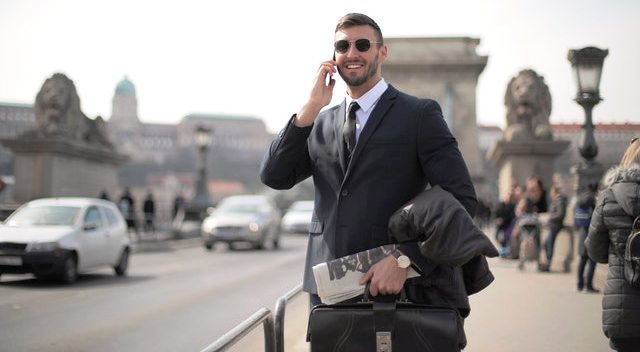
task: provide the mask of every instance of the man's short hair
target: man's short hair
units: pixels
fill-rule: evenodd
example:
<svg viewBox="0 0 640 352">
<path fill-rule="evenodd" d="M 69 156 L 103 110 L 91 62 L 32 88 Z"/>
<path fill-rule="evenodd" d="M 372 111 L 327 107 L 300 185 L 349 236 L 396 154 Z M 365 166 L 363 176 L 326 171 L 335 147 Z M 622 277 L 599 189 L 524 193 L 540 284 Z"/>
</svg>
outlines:
<svg viewBox="0 0 640 352">
<path fill-rule="evenodd" d="M 373 28 L 376 38 L 377 36 L 378 46 L 379 47 L 383 44 L 383 36 L 380 28 L 376 22 L 371 18 L 366 15 L 359 13 L 349 13 L 341 18 L 338 23 L 334 32 L 338 32 L 340 30 L 356 26 L 367 25 Z"/>
</svg>

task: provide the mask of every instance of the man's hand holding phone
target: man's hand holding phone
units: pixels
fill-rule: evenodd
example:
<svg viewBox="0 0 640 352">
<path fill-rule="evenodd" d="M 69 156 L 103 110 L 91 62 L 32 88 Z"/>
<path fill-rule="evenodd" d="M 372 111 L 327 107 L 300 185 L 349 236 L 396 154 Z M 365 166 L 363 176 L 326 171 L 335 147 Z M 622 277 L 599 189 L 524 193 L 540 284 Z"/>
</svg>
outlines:
<svg viewBox="0 0 640 352">
<path fill-rule="evenodd" d="M 312 125 L 321 109 L 328 105 L 331 102 L 333 89 L 335 85 L 335 81 L 332 76 L 337 72 L 335 65 L 337 63 L 333 60 L 329 60 L 322 63 L 317 73 L 311 93 L 307 102 L 298 113 L 294 122 L 295 125 L 299 127 L 306 127 Z"/>
</svg>

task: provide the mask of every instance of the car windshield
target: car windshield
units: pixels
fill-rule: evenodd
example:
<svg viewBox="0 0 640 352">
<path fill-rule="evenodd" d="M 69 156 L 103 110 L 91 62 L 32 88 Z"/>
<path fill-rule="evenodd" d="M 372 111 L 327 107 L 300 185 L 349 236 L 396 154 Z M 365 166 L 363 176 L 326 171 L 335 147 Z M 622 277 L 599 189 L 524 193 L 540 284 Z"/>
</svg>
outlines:
<svg viewBox="0 0 640 352">
<path fill-rule="evenodd" d="M 291 210 L 296 211 L 312 211 L 314 207 L 314 203 L 312 202 L 296 202 L 291 206 Z"/>
<path fill-rule="evenodd" d="M 5 225 L 12 226 L 69 226 L 73 224 L 80 210 L 80 207 L 64 206 L 29 206 L 19 210 L 8 218 Z"/>
</svg>

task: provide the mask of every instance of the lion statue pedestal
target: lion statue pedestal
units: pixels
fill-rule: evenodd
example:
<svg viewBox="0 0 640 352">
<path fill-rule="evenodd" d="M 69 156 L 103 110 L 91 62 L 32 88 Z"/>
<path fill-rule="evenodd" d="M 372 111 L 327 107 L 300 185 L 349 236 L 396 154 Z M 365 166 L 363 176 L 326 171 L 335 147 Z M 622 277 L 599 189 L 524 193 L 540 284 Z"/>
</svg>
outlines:
<svg viewBox="0 0 640 352">
<path fill-rule="evenodd" d="M 1 140 L 2 144 L 11 149 L 15 155 L 15 178 L 14 199 L 19 202 L 25 202 L 36 198 L 62 196 L 77 196 L 98 197 L 101 191 L 105 189 L 114 190 L 118 188 L 118 166 L 129 160 L 127 156 L 117 152 L 107 137 L 105 122 L 99 116 L 92 121 L 80 111 L 80 101 L 73 82 L 63 74 L 57 73 L 46 80 L 36 98 L 34 109 L 37 124 L 36 128 L 28 131 L 11 140 Z"/>
<path fill-rule="evenodd" d="M 552 183 L 554 171 L 554 160 L 567 149 L 570 143 L 569 141 L 527 141 L 515 142 L 502 140 L 495 143 L 489 151 L 489 156 L 493 164 L 497 166 L 499 171 L 499 194 L 502 195 L 511 192 L 512 180 L 517 180 L 521 186 L 528 176 L 538 176 L 542 181 L 547 189 Z"/>
</svg>

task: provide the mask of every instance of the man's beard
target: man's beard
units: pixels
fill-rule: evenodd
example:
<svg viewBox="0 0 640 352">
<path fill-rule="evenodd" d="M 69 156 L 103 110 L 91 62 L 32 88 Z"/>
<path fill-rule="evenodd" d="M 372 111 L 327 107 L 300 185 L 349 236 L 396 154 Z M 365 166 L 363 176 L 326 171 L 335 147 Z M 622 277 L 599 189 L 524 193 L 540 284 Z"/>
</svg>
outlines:
<svg viewBox="0 0 640 352">
<path fill-rule="evenodd" d="M 338 71 L 341 77 L 348 86 L 356 87 L 362 85 L 375 75 L 377 71 L 379 57 L 377 53 L 369 66 L 367 71 L 363 75 L 354 77 L 348 76 L 343 73 L 339 66 Z"/>
</svg>

